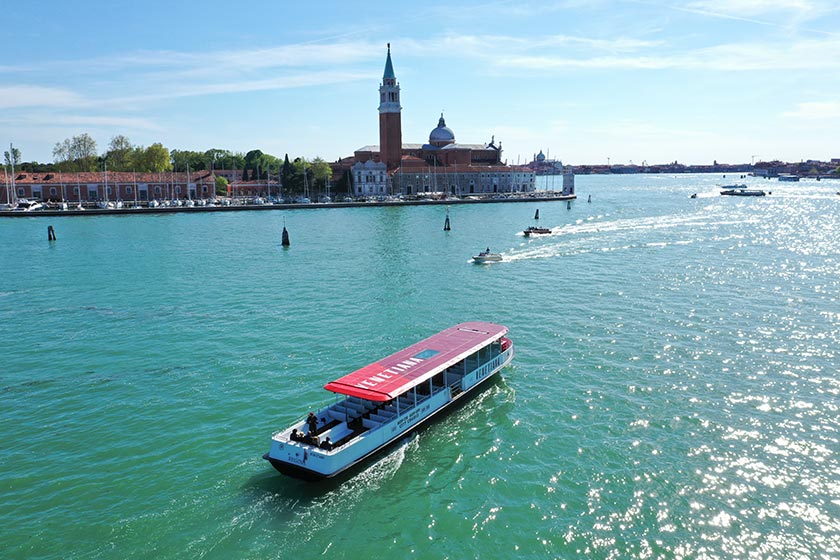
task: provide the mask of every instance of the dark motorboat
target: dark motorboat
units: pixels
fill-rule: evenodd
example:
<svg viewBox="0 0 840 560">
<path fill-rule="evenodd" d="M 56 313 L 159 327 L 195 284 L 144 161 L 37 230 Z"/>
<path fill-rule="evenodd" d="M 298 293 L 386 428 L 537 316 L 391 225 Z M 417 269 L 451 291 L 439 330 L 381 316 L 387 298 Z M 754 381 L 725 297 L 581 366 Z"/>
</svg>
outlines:
<svg viewBox="0 0 840 560">
<path fill-rule="evenodd" d="M 722 195 L 735 196 L 766 196 L 766 192 L 762 190 L 738 189 L 729 189 L 727 190 L 723 190 L 719 193 Z"/>
<path fill-rule="evenodd" d="M 536 235 L 543 234 L 547 234 L 551 233 L 551 229 L 547 228 L 543 228 L 534 226 L 531 226 L 523 231 L 524 236 Z"/>
</svg>

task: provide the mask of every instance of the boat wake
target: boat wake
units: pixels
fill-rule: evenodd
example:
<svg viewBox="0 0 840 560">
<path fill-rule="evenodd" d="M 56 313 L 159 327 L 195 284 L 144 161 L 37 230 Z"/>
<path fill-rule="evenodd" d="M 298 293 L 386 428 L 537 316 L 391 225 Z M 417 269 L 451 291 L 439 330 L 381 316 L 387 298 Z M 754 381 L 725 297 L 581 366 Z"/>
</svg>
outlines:
<svg viewBox="0 0 840 560">
<path fill-rule="evenodd" d="M 701 214 L 672 215 L 622 219 L 602 220 L 603 216 L 593 217 L 554 228 L 552 232 L 522 243 L 521 248 L 506 252 L 503 259 L 507 262 L 531 259 L 547 258 L 597 252 L 607 252 L 645 247 L 658 248 L 670 245 L 684 245 L 700 242 L 705 238 L 701 233 L 705 230 L 728 224 L 745 223 L 740 219 L 721 220 L 712 208 Z M 663 241 L 650 242 L 647 234 L 656 230 L 663 230 Z"/>
</svg>

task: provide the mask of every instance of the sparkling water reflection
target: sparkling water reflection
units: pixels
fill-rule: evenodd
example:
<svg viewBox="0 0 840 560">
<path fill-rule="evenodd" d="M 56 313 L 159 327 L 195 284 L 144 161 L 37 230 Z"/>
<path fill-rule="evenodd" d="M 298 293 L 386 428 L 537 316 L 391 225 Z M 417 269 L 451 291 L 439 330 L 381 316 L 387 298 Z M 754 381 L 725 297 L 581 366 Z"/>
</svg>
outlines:
<svg viewBox="0 0 840 560">
<path fill-rule="evenodd" d="M 749 178 L 743 181 L 774 193 L 757 200 L 718 197 L 719 175 L 578 177 L 578 202 L 451 206 L 452 232 L 442 232 L 445 207 L 373 208 L 193 215 L 0 220 L 0 329 L 5 346 L 0 419 L 5 452 L 0 457 L 4 548 L 11 557 L 69 558 L 182 557 L 288 558 L 385 556 L 426 558 L 569 557 L 622 558 L 826 558 L 840 555 L 840 482 L 837 349 L 840 345 L 840 199 L 827 181 L 786 185 Z M 487 390 L 349 479 L 313 486 L 279 476 L 260 458 L 273 430 L 331 398 L 320 388 L 326 381 L 463 319 L 493 320 L 510 326 L 518 357 Z M 468 257 L 490 244 L 506 261 L 489 267 L 469 264 Z M 549 235 L 523 238 L 538 206 Z M 284 219 L 293 239 L 291 249 L 279 248 Z M 54 224 L 59 241 L 46 243 L 46 225 Z"/>
</svg>

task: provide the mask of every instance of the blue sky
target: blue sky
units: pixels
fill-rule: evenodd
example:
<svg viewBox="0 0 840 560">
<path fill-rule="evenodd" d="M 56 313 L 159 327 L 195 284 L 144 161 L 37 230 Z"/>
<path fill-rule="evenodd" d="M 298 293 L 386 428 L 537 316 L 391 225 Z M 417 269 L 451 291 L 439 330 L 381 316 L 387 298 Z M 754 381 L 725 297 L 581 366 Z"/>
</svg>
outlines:
<svg viewBox="0 0 840 560">
<path fill-rule="evenodd" d="M 54 144 L 78 133 L 89 132 L 103 152 L 112 136 L 121 133 L 140 146 L 160 141 L 169 149 L 260 149 L 270 154 L 337 159 L 366 144 L 378 144 L 378 94 L 388 41 L 402 94 L 403 142 L 424 143 L 442 111 L 460 143 L 501 141 L 508 163 L 528 162 L 539 149 L 567 163 L 702 163 L 781 159 L 791 161 L 840 157 L 840 5 L 834 0 L 539 1 L 309 2 L 258 1 L 239 4 L 227 2 L 93 1 L 74 3 L 49 1 L 15 3 L 4 10 L 0 72 L 0 143 L 20 148 L 24 160 L 51 161 Z"/>
</svg>

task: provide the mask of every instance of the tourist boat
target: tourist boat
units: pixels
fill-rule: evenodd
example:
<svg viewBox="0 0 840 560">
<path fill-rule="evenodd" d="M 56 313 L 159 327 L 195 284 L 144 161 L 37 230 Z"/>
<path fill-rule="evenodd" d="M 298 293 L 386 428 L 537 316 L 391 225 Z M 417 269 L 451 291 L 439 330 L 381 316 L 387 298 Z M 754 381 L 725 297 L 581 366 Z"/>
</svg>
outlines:
<svg viewBox="0 0 840 560">
<path fill-rule="evenodd" d="M 800 179 L 800 177 L 795 175 L 779 175 L 778 180 L 782 182 L 798 182 Z"/>
<path fill-rule="evenodd" d="M 719 187 L 724 190 L 739 189 L 746 189 L 748 185 L 744 184 L 733 184 L 729 185 L 723 185 Z"/>
<path fill-rule="evenodd" d="M 309 480 L 315 480 L 333 477 L 358 464 L 406 435 L 466 396 L 475 393 L 476 389 L 509 363 L 515 354 L 506 326 L 484 322 L 467 322 L 458 324 L 327 384 L 324 388 L 344 398 L 316 412 L 312 425 L 304 417 L 285 429 L 273 435 L 269 452 L 263 456 L 281 473 Z M 317 441 L 307 434 L 307 440 L 294 434 L 309 432 L 310 426 L 314 426 Z"/>
<path fill-rule="evenodd" d="M 489 248 L 486 250 L 479 253 L 479 254 L 472 257 L 474 262 L 478 264 L 490 263 L 495 262 L 501 262 L 502 258 L 501 254 L 495 253 L 490 252 Z"/>
<path fill-rule="evenodd" d="M 541 234 L 550 234 L 552 229 L 547 228 L 543 228 L 535 226 L 530 226 L 523 231 L 524 236 L 536 235 Z"/>
<path fill-rule="evenodd" d="M 767 192 L 766 194 L 763 190 L 735 189 L 730 189 L 726 190 L 721 190 L 720 195 L 741 196 L 766 196 Z"/>
</svg>

